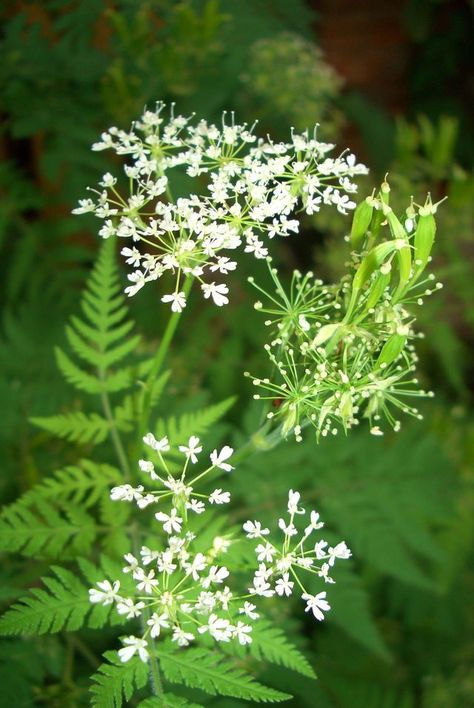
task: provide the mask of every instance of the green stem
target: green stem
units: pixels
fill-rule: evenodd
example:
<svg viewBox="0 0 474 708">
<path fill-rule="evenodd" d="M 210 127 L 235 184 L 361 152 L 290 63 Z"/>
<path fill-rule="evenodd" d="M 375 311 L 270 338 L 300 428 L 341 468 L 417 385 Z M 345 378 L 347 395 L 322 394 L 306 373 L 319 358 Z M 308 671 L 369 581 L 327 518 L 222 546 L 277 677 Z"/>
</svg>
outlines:
<svg viewBox="0 0 474 708">
<path fill-rule="evenodd" d="M 123 473 L 125 479 L 128 479 L 130 475 L 130 465 L 118 430 L 114 419 L 109 397 L 107 391 L 103 390 L 101 393 L 101 401 L 105 416 L 109 424 L 111 440 L 115 450 L 119 464 Z M 103 372 L 99 372 L 101 380 L 105 380 L 104 377 Z"/>
<path fill-rule="evenodd" d="M 161 341 L 155 356 L 152 367 L 149 373 L 144 387 L 138 429 L 136 456 L 138 456 L 142 438 L 147 431 L 152 402 L 152 394 L 154 384 L 163 364 L 181 316 L 181 312 L 173 312 L 166 327 Z M 183 289 L 186 298 L 192 286 L 192 278 L 186 278 Z"/>
</svg>

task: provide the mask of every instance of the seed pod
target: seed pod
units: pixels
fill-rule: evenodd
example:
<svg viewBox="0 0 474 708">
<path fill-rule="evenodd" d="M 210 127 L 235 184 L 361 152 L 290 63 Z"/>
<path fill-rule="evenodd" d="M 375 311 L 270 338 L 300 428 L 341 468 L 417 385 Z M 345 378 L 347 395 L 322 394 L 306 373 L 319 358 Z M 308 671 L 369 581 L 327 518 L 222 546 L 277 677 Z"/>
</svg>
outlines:
<svg viewBox="0 0 474 708">
<path fill-rule="evenodd" d="M 330 324 L 322 326 L 319 330 L 316 336 L 312 341 L 311 346 L 315 348 L 319 346 L 325 342 L 329 339 L 336 333 L 340 326 L 340 322 L 335 324 Z"/>
<path fill-rule="evenodd" d="M 398 357 L 405 345 L 407 339 L 406 335 L 396 333 L 391 335 L 384 345 L 375 364 L 375 369 L 379 368 L 384 364 L 387 366 L 393 362 Z"/>
<path fill-rule="evenodd" d="M 419 211 L 419 217 L 414 237 L 415 257 L 415 269 L 414 280 L 418 278 L 426 266 L 434 243 L 436 231 L 436 222 L 432 211 L 427 207 L 422 207 Z"/>
<path fill-rule="evenodd" d="M 353 405 L 352 396 L 350 392 L 346 391 L 341 396 L 340 410 L 340 414 L 344 421 L 345 422 L 353 416 Z"/>
<path fill-rule="evenodd" d="M 359 243 L 361 242 L 369 227 L 371 222 L 374 209 L 373 204 L 373 197 L 368 197 L 358 205 L 354 213 L 350 236 L 352 246 L 354 249 L 358 247 Z"/>
<path fill-rule="evenodd" d="M 360 291 L 375 270 L 381 266 L 389 255 L 399 247 L 399 241 L 393 240 L 381 243 L 374 247 L 365 257 L 360 264 L 354 276 L 351 295 L 345 319 L 346 322 L 352 313 Z"/>
<path fill-rule="evenodd" d="M 386 288 L 390 282 L 391 274 L 389 270 L 388 272 L 381 272 L 376 278 L 371 288 L 365 304 L 366 310 L 369 310 L 375 306 L 382 296 Z"/>
<path fill-rule="evenodd" d="M 411 253 L 411 249 L 409 244 L 408 235 L 405 229 L 391 209 L 386 215 L 393 237 L 398 240 L 397 258 L 399 269 L 399 282 L 394 295 L 395 302 L 405 291 L 410 279 L 412 262 Z"/>
</svg>

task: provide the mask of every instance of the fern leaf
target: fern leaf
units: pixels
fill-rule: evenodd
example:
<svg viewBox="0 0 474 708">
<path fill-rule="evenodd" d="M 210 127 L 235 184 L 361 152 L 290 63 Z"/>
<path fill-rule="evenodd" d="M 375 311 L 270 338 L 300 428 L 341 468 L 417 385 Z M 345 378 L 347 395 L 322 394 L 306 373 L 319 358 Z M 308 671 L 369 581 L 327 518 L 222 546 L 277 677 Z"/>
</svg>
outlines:
<svg viewBox="0 0 474 708">
<path fill-rule="evenodd" d="M 103 654 L 109 663 L 103 663 L 92 677 L 93 684 L 90 689 L 92 695 L 91 704 L 94 708 L 121 708 L 124 700 L 129 701 L 136 690 L 142 688 L 147 683 L 149 674 L 148 665 L 142 662 L 137 656 L 126 663 L 122 663 L 115 652 L 110 651 Z"/>
<path fill-rule="evenodd" d="M 0 524 L 0 551 L 18 551 L 27 556 L 45 555 L 51 557 L 56 557 L 63 553 L 67 547 L 76 552 L 84 553 L 91 547 L 96 535 L 96 525 L 94 519 L 81 507 L 68 504 L 61 510 L 54 507 L 48 500 L 38 497 L 31 508 L 18 502 L 3 512 Z"/>
<path fill-rule="evenodd" d="M 81 444 L 98 444 L 104 441 L 109 433 L 110 427 L 109 422 L 104 418 L 96 413 L 92 413 L 88 415 L 79 411 L 61 415 L 31 418 L 30 420 L 34 425 L 55 435 L 60 438 Z"/>
<path fill-rule="evenodd" d="M 191 434 L 200 435 L 204 433 L 216 422 L 231 408 L 235 401 L 235 397 L 230 397 L 219 403 L 194 412 L 185 413 L 177 419 L 173 417 L 166 419 L 158 419 L 156 427 L 156 435 L 160 438 L 167 435 L 172 446 L 175 446 L 186 441 Z"/>
<path fill-rule="evenodd" d="M 314 671 L 305 656 L 292 644 L 288 640 L 283 632 L 277 627 L 273 625 L 267 620 L 263 620 L 254 625 L 252 633 L 252 642 L 249 646 L 250 654 L 260 661 L 264 659 L 274 664 L 283 666 L 310 678 L 316 678 Z"/>
<path fill-rule="evenodd" d="M 245 673 L 221 655 L 205 649 L 197 648 L 184 651 L 173 652 L 162 649 L 159 654 L 160 665 L 167 680 L 173 683 L 180 683 L 193 688 L 198 688 L 212 695 L 229 696 L 256 702 L 277 702 L 289 699 L 291 696 L 261 684 L 250 675 Z"/>
<path fill-rule="evenodd" d="M 186 698 L 172 694 L 168 692 L 161 697 L 150 697 L 139 703 L 138 708 L 205 708 L 200 704 L 186 700 Z"/>
<path fill-rule="evenodd" d="M 125 432 L 129 432 L 132 428 L 134 423 L 137 419 L 138 415 L 140 399 L 140 392 L 127 395 L 123 399 L 121 405 L 114 408 L 114 418 L 119 429 Z M 154 381 L 151 399 L 151 404 L 152 408 L 156 406 L 162 394 L 170 375 L 170 371 L 166 371 Z"/>
<path fill-rule="evenodd" d="M 87 614 L 92 607 L 88 597 L 88 590 L 75 574 L 63 568 L 51 567 L 55 575 L 41 579 L 47 588 L 33 588 L 28 595 L 22 598 L 9 609 L 0 619 L 0 635 L 21 635 L 52 633 L 64 630 L 75 630 L 83 626 Z"/>
<path fill-rule="evenodd" d="M 61 470 L 56 471 L 53 476 L 47 478 L 27 492 L 14 503 L 3 511 L 0 520 L 10 511 L 18 506 L 27 507 L 33 505 L 40 498 L 63 502 L 67 501 L 73 504 L 79 504 L 86 508 L 92 506 L 108 491 L 110 487 L 121 482 L 122 478 L 121 472 L 116 468 L 106 464 L 100 464 L 87 460 L 81 460 L 77 466 L 69 466 Z"/>
</svg>

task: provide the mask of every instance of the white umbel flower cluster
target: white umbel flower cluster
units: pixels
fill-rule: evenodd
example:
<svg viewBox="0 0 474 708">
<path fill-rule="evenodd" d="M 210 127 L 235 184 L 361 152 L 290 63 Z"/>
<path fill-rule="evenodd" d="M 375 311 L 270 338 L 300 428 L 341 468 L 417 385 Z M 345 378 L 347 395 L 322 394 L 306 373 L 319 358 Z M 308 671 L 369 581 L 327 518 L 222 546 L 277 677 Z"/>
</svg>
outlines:
<svg viewBox="0 0 474 708">
<path fill-rule="evenodd" d="M 297 522 L 306 515 L 305 509 L 300 506 L 300 493 L 291 489 L 288 496 L 288 518 L 279 518 L 278 525 L 283 537 L 280 543 L 272 542 L 269 529 L 256 520 L 249 520 L 244 523 L 243 528 L 248 538 L 259 542 L 254 551 L 259 565 L 254 575 L 253 584 L 248 588 L 250 595 L 263 597 L 284 596 L 289 597 L 296 591 L 307 604 L 306 611 L 311 611 L 316 619 L 320 621 L 324 619 L 324 612 L 330 609 L 325 590 L 313 596 L 307 592 L 301 579 L 301 573 L 310 573 L 320 578 L 326 583 L 335 583 L 329 574 L 337 559 L 347 559 L 351 557 L 351 552 L 343 541 L 334 546 L 330 546 L 327 541 L 320 539 L 316 542 L 310 540 L 314 533 L 323 527 L 319 513 L 312 509 L 303 529 L 299 528 L 302 524 Z"/>
<path fill-rule="evenodd" d="M 266 239 L 298 232 L 300 224 L 293 214 L 301 209 L 309 215 L 319 211 L 322 205 L 331 205 L 344 214 L 356 206 L 349 196 L 357 190 L 352 177 L 367 173 L 367 169 L 351 153 L 344 153 L 335 158 L 329 156 L 335 145 L 321 142 L 308 134 L 292 134 L 290 143 L 277 143 L 257 138 L 246 124 L 238 125 L 224 113 L 221 126 L 175 114 L 172 106 L 169 116 L 165 117 L 165 105 L 159 101 L 154 111 L 146 110 L 128 133 L 113 126 L 93 146 L 93 150 L 111 149 L 128 160 L 124 168 L 129 194 L 125 196 L 119 186 L 119 180 L 109 173 L 104 175 L 94 198 L 82 199 L 73 214 L 91 212 L 104 222 L 98 234 L 105 238 L 116 236 L 131 241 L 121 252 L 132 269 L 126 293 L 132 296 L 146 284 L 170 272 L 174 277 L 174 290 L 161 298 L 175 312 L 179 312 L 187 305 L 183 282 L 189 277 L 199 280 L 204 297 L 220 307 L 228 303 L 228 286 L 219 280 L 237 267 L 228 253 L 241 247 L 259 259 L 268 256 Z M 189 178 L 196 178 L 196 194 L 173 201 L 167 174 L 175 168 L 184 170 Z"/>
<path fill-rule="evenodd" d="M 198 437 L 194 435 L 177 450 L 185 457 L 181 472 L 178 476 L 171 474 L 167 453 L 173 452 L 173 461 L 177 458 L 166 437 L 157 440 L 151 432 L 142 439 L 155 453 L 156 461 L 140 460 L 139 467 L 143 476 L 156 483 L 157 489 L 145 490 L 144 484 L 136 487 L 126 484 L 111 489 L 111 500 L 135 502 L 141 509 L 157 503 L 160 510 L 154 514 L 162 540 L 155 550 L 143 544 L 138 552 L 125 554 L 126 565 L 121 569 L 126 578 L 100 581 L 89 592 L 91 602 L 114 606 L 117 613 L 127 620 L 139 620 L 142 627 L 141 636 L 130 635 L 122 639 L 123 647 L 118 653 L 124 663 L 137 654 L 142 661 L 148 661 L 154 641 L 167 634 L 179 647 L 185 647 L 207 633 L 216 642 L 235 642 L 244 646 L 252 642 L 252 622 L 260 617 L 255 601 L 275 595 L 292 595 L 295 578 L 302 592 L 306 593 L 297 576 L 297 570 L 303 568 L 320 576 L 327 582 L 332 582 L 327 571 L 337 558 L 346 558 L 351 555 L 344 543 L 324 551 L 327 543 L 319 541 L 318 551 L 306 549 L 305 544 L 312 531 L 320 528 L 319 516 L 311 511 L 310 523 L 298 545 L 290 550 L 290 538 L 295 534 L 294 517 L 304 512 L 298 508 L 299 494 L 290 490 L 288 507 L 290 518 L 288 524 L 280 520 L 280 526 L 284 531 L 283 547 L 279 551 L 266 537 L 269 532 L 256 521 L 243 524 L 248 537 L 260 540 L 256 550 L 258 565 L 251 587 L 243 594 L 236 592 L 228 567 L 220 562 L 221 556 L 227 552 L 232 542 L 229 536 L 216 536 L 204 547 L 200 538 L 190 530 L 190 520 L 215 505 L 228 504 L 231 494 L 218 488 L 207 495 L 196 491 L 196 485 L 212 472 L 220 470 L 228 474 L 233 468 L 229 461 L 234 451 L 229 445 L 212 451 L 209 465 L 188 479 L 186 474 L 198 464 L 203 448 Z M 329 609 L 324 592 L 316 596 L 303 595 L 316 618 L 323 619 L 322 612 Z M 313 563 L 317 559 L 325 559 L 321 568 Z"/>
</svg>

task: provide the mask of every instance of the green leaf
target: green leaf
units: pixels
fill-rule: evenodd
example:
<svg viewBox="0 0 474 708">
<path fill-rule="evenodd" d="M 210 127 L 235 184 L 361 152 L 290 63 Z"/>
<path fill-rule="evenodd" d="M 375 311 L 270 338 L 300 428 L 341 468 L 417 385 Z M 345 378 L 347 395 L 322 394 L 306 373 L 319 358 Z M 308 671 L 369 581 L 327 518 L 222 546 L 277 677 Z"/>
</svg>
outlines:
<svg viewBox="0 0 474 708">
<path fill-rule="evenodd" d="M 97 444 L 103 442 L 106 438 L 110 429 L 110 424 L 106 419 L 96 413 L 86 414 L 79 411 L 60 415 L 45 417 L 36 417 L 29 419 L 33 424 L 61 438 L 82 444 Z"/>
<path fill-rule="evenodd" d="M 227 411 L 231 408 L 235 401 L 235 397 L 230 397 L 219 403 L 194 412 L 185 413 L 178 418 L 172 417 L 165 419 L 160 419 L 157 421 L 155 433 L 159 439 L 167 435 L 171 446 L 175 446 L 182 443 L 186 442 L 191 435 L 200 435 L 204 433 L 216 422 L 224 416 Z"/>
<path fill-rule="evenodd" d="M 203 708 L 203 706 L 194 702 L 188 701 L 186 698 L 166 692 L 162 697 L 150 697 L 139 703 L 138 708 Z"/>
<path fill-rule="evenodd" d="M 0 523 L 0 551 L 18 551 L 27 556 L 45 555 L 52 557 L 56 557 L 63 553 L 67 547 L 77 553 L 83 553 L 89 550 L 96 536 L 96 525 L 94 520 L 83 508 L 67 503 L 63 509 L 58 509 L 45 499 L 38 497 L 30 507 L 18 502 L 3 512 Z"/>
<path fill-rule="evenodd" d="M 94 606 L 89 602 L 88 588 L 78 579 L 77 575 L 63 568 L 52 566 L 53 576 L 41 578 L 46 588 L 32 588 L 29 593 L 18 601 L 0 618 L 0 634 L 7 635 L 22 635 L 52 633 L 58 632 L 64 629 L 72 631 L 83 626 L 88 613 Z M 100 606 L 101 614 L 107 616 L 111 608 Z"/>
<path fill-rule="evenodd" d="M 283 666 L 310 678 L 316 678 L 314 671 L 305 656 L 292 644 L 289 641 L 281 630 L 266 620 L 262 620 L 253 625 L 252 636 L 252 642 L 248 647 L 251 655 L 258 660 L 265 659 L 274 664 Z"/>
<path fill-rule="evenodd" d="M 109 651 L 104 654 L 109 663 L 103 663 L 92 677 L 93 685 L 89 688 L 92 695 L 91 704 L 94 708 L 120 708 L 124 701 L 129 701 L 136 691 L 147 684 L 149 671 L 148 665 L 136 657 L 125 663 L 121 662 L 116 652 Z"/>
<path fill-rule="evenodd" d="M 159 655 L 160 665 L 167 680 L 173 683 L 182 683 L 192 688 L 198 688 L 212 695 L 229 696 L 257 702 L 277 702 L 289 699 L 290 695 L 265 686 L 256 681 L 251 675 L 245 673 L 226 658 L 215 652 L 199 648 L 173 652 L 160 648 Z"/>
</svg>

